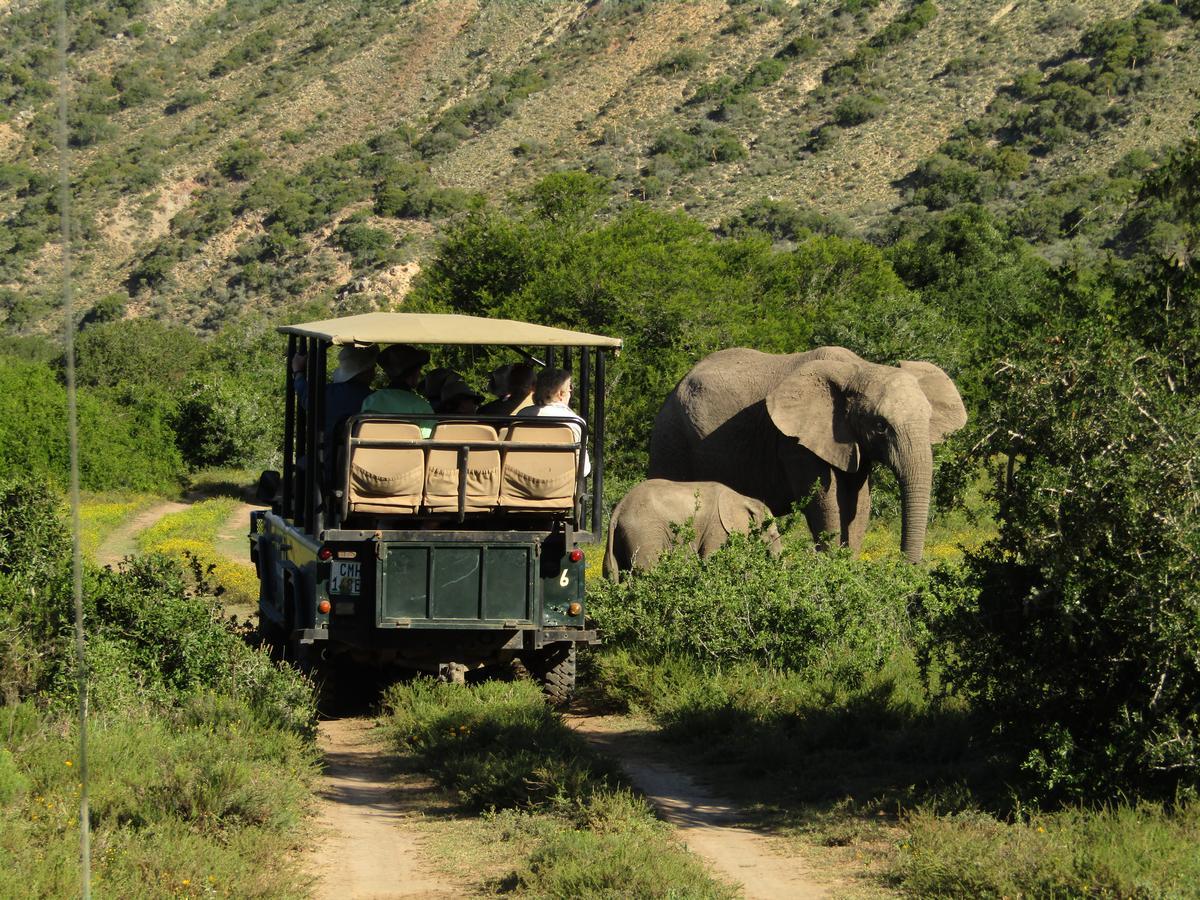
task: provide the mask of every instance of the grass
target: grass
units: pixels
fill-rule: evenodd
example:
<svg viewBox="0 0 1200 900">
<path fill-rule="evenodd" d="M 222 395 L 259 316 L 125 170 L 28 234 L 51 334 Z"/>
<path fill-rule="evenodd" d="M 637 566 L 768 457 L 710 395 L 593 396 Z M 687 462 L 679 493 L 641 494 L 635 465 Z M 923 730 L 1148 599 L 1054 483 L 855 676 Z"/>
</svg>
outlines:
<svg viewBox="0 0 1200 900">
<path fill-rule="evenodd" d="M 91 495 L 83 497 L 80 505 L 81 535 L 81 545 L 83 554 L 88 558 L 95 559 L 105 539 L 132 518 L 153 504 L 157 500 L 152 495 L 137 494 L 127 497 L 115 497 L 107 495 Z"/>
<path fill-rule="evenodd" d="M 655 819 L 646 803 L 624 786 L 613 764 L 600 758 L 546 706 L 536 685 L 529 682 L 492 682 L 469 688 L 422 681 L 391 687 L 384 701 L 391 712 L 388 722 L 397 745 L 406 758 L 454 794 L 462 809 L 483 814 L 478 826 L 467 830 L 472 846 L 456 848 L 461 874 L 478 879 L 477 859 L 490 861 L 487 889 L 523 896 L 596 898 L 633 897 L 725 898 L 734 894 L 708 877 L 700 863 L 675 844 L 667 827 Z"/>
<path fill-rule="evenodd" d="M 1200 897 L 1200 805 L 1193 800 L 1171 811 L 1154 804 L 1136 803 L 1098 810 L 1072 808 L 1046 813 L 1033 813 L 1011 822 L 974 810 L 943 816 L 930 809 L 917 810 L 905 819 L 906 839 L 899 844 L 894 863 L 895 880 L 912 894 L 928 897 L 1090 896 L 1095 897 Z"/>
<path fill-rule="evenodd" d="M 238 508 L 238 501 L 229 497 L 217 497 L 196 503 L 186 510 L 167 515 L 137 536 L 138 548 L 144 552 L 156 552 L 178 557 L 193 556 L 206 568 L 211 566 L 210 579 L 224 590 L 224 600 L 227 605 L 254 605 L 258 592 L 258 580 L 252 565 L 233 561 L 219 550 L 221 533 Z"/>
<path fill-rule="evenodd" d="M 167 718 L 132 708 L 93 719 L 89 734 L 89 782 L 92 841 L 93 888 L 99 897 L 305 897 L 304 881 L 289 856 L 297 828 L 308 809 L 316 759 L 312 745 L 295 732 L 246 724 L 245 711 L 232 701 L 200 701 Z M 78 740 L 68 721 L 41 715 L 27 703 L 0 709 L 0 859 L 0 896 L 71 896 L 79 893 L 78 850 Z"/>
</svg>

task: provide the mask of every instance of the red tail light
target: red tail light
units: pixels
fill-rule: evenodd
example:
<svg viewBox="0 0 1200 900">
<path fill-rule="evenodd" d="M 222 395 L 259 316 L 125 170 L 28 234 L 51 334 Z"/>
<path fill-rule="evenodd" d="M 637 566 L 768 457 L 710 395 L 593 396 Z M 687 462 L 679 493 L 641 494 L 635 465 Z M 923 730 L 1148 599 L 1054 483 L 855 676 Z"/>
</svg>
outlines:
<svg viewBox="0 0 1200 900">
<path fill-rule="evenodd" d="M 568 555 L 569 560 L 574 563 L 582 560 L 584 556 L 583 551 L 577 548 L 571 550 Z"/>
<path fill-rule="evenodd" d="M 322 547 L 318 552 L 318 557 L 321 561 L 325 561 L 329 560 L 332 556 L 332 550 L 327 547 Z"/>
</svg>

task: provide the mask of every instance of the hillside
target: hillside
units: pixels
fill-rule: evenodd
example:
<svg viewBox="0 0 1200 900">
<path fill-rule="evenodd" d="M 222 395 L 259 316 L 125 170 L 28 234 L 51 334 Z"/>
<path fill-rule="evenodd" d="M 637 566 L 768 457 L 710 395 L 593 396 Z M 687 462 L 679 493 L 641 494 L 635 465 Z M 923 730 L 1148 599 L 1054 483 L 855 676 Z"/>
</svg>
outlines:
<svg viewBox="0 0 1200 900">
<path fill-rule="evenodd" d="M 346 302 L 390 303 L 402 296 L 445 223 L 482 200 L 502 205 L 549 172 L 583 168 L 609 180 L 614 208 L 635 202 L 685 210 L 714 227 L 765 198 L 819 214 L 827 228 L 887 240 L 911 217 L 966 201 L 987 202 L 1052 258 L 1080 240 L 1093 249 L 1107 241 L 1132 192 L 1112 179 L 1151 166 L 1155 149 L 1180 143 L 1199 109 L 1200 43 L 1190 4 L 1147 4 L 1135 0 L 914 2 L 890 0 L 696 0 L 692 2 L 344 2 L 91 0 L 72 5 L 72 155 L 82 303 L 101 305 L 98 316 L 150 314 L 209 327 L 242 308 L 361 295 Z M 0 4 L 0 314 L 10 334 L 45 328 L 57 277 L 52 29 L 48 3 Z"/>
</svg>

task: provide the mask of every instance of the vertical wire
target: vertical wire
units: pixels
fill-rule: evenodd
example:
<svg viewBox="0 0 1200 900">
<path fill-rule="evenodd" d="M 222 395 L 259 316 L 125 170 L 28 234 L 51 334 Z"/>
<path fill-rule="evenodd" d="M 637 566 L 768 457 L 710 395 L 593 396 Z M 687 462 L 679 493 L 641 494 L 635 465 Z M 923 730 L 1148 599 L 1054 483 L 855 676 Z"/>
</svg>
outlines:
<svg viewBox="0 0 1200 900">
<path fill-rule="evenodd" d="M 78 675 L 79 777 L 80 781 L 80 861 L 81 895 L 84 900 L 90 900 L 91 869 L 87 742 L 88 698 L 87 687 L 88 679 L 82 595 L 82 575 L 77 414 L 74 348 L 75 327 L 72 290 L 70 165 L 68 143 L 68 127 L 67 18 L 65 0 L 58 0 L 57 54 L 59 80 L 58 101 L 59 201 L 61 221 L 63 307 L 70 473 L 70 494 L 72 541 L 72 577 L 76 660 Z"/>
</svg>

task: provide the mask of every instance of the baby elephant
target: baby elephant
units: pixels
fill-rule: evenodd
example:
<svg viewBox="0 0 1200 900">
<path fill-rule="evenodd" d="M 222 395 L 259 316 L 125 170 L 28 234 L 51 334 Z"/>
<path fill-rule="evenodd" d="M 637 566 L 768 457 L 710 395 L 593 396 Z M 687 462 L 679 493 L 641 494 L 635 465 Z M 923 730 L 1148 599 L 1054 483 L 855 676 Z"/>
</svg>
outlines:
<svg viewBox="0 0 1200 900">
<path fill-rule="evenodd" d="M 745 496 L 718 482 L 679 482 L 661 479 L 643 481 L 629 491 L 612 512 L 603 570 L 606 577 L 615 579 L 621 571 L 650 569 L 673 541 L 672 525 L 681 525 L 692 519 L 695 535 L 689 545 L 703 558 L 722 546 L 732 532 L 748 533 L 755 523 L 762 524 L 770 515 L 767 506 L 758 500 Z M 773 553 L 780 553 L 780 537 L 773 523 L 764 532 Z"/>
</svg>

